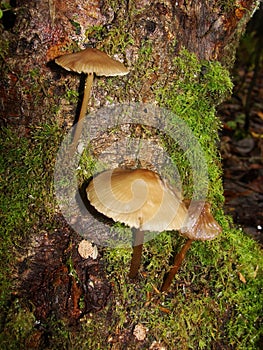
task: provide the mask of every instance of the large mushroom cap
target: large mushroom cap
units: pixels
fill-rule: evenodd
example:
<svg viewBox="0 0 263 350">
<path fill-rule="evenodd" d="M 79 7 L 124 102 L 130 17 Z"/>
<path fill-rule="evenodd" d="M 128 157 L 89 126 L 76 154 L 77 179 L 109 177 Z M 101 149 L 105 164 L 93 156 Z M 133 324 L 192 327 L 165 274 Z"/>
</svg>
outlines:
<svg viewBox="0 0 263 350">
<path fill-rule="evenodd" d="M 110 76 L 125 75 L 129 72 L 127 68 L 120 62 L 115 60 L 110 57 L 105 53 L 97 49 L 92 48 L 88 48 L 76 53 L 66 54 L 56 59 L 55 58 L 55 62 L 67 70 L 71 70 L 80 73 L 94 73 L 99 76 Z"/>
<path fill-rule="evenodd" d="M 222 231 L 221 227 L 214 218 L 210 211 L 210 204 L 197 201 L 192 205 L 191 211 L 190 208 L 188 212 L 187 226 L 182 230 L 180 230 L 182 234 L 190 239 L 195 240 L 211 240 L 217 237 Z M 196 218 L 196 213 L 200 213 L 198 218 Z M 201 208 L 201 213 L 199 212 Z"/>
<path fill-rule="evenodd" d="M 185 206 L 177 192 L 173 190 L 161 179 L 159 175 L 149 170 L 143 169 L 138 169 L 132 170 L 117 168 L 119 169 L 105 171 L 94 177 L 87 188 L 87 195 L 91 205 L 95 207 L 97 211 L 111 218 L 115 221 L 121 222 L 131 227 L 137 228 L 141 230 L 147 230 L 159 232 L 166 230 L 175 230 L 181 228 L 187 214 L 187 210 Z"/>
</svg>

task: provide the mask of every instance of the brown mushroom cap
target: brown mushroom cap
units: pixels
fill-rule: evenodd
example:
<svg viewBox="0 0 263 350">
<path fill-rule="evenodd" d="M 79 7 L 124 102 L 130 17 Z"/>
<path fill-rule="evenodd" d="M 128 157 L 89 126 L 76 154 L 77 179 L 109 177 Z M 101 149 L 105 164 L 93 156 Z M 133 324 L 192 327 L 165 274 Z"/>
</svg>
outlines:
<svg viewBox="0 0 263 350">
<path fill-rule="evenodd" d="M 186 229 L 180 231 L 182 234 L 192 240 L 211 240 L 217 237 L 222 231 L 221 227 L 214 218 L 210 211 L 210 204 L 197 201 L 197 202 L 193 203 L 192 207 L 190 211 L 188 211 L 188 216 L 187 225 Z M 196 220 L 196 213 L 199 213 L 199 216 Z M 201 213 L 200 212 L 200 208 L 202 208 Z"/>
<path fill-rule="evenodd" d="M 74 71 L 80 73 L 85 73 L 89 74 L 94 73 L 99 76 L 110 76 L 125 75 L 129 72 L 127 68 L 120 62 L 115 60 L 110 57 L 105 53 L 97 49 L 92 48 L 88 48 L 76 53 L 66 54 L 56 59 L 55 58 L 55 62 L 67 70 Z"/>
<path fill-rule="evenodd" d="M 166 230 L 175 230 L 181 228 L 187 215 L 187 210 L 176 190 L 171 189 L 160 177 L 159 175 L 149 170 L 143 169 L 137 169 L 133 170 L 117 168 L 119 169 L 105 171 L 94 177 L 87 188 L 87 195 L 91 205 L 95 207 L 97 211 L 111 218 L 115 221 L 121 222 L 131 227 L 137 228 L 141 230 L 147 230 L 160 232 Z"/>
</svg>

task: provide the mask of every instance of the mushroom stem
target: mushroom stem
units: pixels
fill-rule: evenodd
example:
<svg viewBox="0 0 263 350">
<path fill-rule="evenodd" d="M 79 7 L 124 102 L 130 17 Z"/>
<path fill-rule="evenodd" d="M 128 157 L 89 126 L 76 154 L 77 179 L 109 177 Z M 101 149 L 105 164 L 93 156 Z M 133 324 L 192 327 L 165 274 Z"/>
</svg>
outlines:
<svg viewBox="0 0 263 350">
<path fill-rule="evenodd" d="M 138 229 L 134 233 L 133 250 L 130 268 L 129 277 L 129 278 L 133 279 L 137 277 L 139 268 L 140 267 L 142 254 L 144 238 L 144 233 Z"/>
<path fill-rule="evenodd" d="M 162 292 L 163 292 L 167 291 L 171 284 L 174 277 L 178 271 L 181 265 L 183 260 L 184 260 L 185 256 L 193 241 L 192 239 L 188 239 L 185 244 L 182 248 L 180 252 L 175 256 L 174 261 L 173 267 L 170 270 L 162 286 L 161 291 Z"/>
<path fill-rule="evenodd" d="M 83 120 L 87 112 L 88 104 L 90 98 L 94 75 L 93 73 L 89 73 L 86 78 L 85 81 L 84 94 L 79 117 L 76 126 L 73 139 L 71 146 L 71 154 L 75 152 L 77 144 L 78 141 L 82 131 L 83 125 L 84 120 Z"/>
</svg>

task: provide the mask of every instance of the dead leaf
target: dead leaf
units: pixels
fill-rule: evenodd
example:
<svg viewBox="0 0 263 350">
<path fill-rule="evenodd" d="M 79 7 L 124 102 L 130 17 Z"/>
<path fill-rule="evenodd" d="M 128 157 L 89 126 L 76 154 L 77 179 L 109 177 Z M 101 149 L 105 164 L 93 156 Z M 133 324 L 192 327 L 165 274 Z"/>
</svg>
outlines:
<svg viewBox="0 0 263 350">
<path fill-rule="evenodd" d="M 263 134 L 260 134 L 253 131 L 251 131 L 251 135 L 255 138 L 263 138 Z"/>
<path fill-rule="evenodd" d="M 260 112 L 257 112 L 258 117 L 263 120 L 263 112 L 259 111 Z"/>
<path fill-rule="evenodd" d="M 255 270 L 253 274 L 253 277 L 256 278 L 259 266 L 258 268 L 258 265 L 257 265 Z"/>
<path fill-rule="evenodd" d="M 246 284 L 246 280 L 242 273 L 238 271 L 238 273 L 237 271 L 239 279 L 242 283 Z"/>
</svg>

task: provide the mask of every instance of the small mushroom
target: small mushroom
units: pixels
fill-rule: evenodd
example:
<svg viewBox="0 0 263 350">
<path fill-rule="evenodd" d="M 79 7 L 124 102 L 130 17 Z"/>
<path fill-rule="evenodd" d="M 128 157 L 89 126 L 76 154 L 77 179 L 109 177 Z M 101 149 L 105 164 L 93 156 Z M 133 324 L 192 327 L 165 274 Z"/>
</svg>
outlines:
<svg viewBox="0 0 263 350">
<path fill-rule="evenodd" d="M 97 49 L 93 48 L 88 48 L 76 53 L 66 54 L 55 59 L 55 62 L 62 67 L 67 70 L 72 71 L 79 73 L 83 73 L 87 74 L 85 83 L 84 94 L 80 113 L 79 118 L 79 122 L 76 128 L 72 144 L 73 150 L 74 151 L 78 140 L 82 130 L 82 123 L 80 122 L 84 117 L 87 111 L 88 102 L 89 100 L 94 77 L 94 73 L 98 76 L 110 76 L 125 75 L 129 72 L 127 68 L 120 62 L 111 58 L 105 53 Z"/>
<path fill-rule="evenodd" d="M 181 229 L 180 232 L 189 239 L 186 242 L 179 253 L 175 256 L 173 266 L 170 270 L 161 288 L 162 293 L 163 292 L 167 291 L 171 284 L 174 277 L 178 271 L 186 254 L 194 240 L 211 240 L 215 238 L 222 232 L 222 228 L 216 221 L 212 215 L 210 211 L 210 204 L 196 201 L 188 214 L 188 219 L 186 229 Z M 200 213 L 199 217 L 196 219 L 196 213 Z M 201 214 L 200 212 L 200 206 L 202 206 Z"/>
<path fill-rule="evenodd" d="M 113 219 L 136 229 L 134 233 L 133 250 L 129 278 L 136 278 L 140 264 L 144 239 L 144 231 L 151 230 L 149 231 L 161 232 L 165 230 L 177 230 L 181 228 L 187 216 L 187 210 L 177 191 L 169 187 L 167 183 L 155 172 L 145 169 L 127 169 L 117 168 L 117 169 L 105 171 L 94 177 L 87 187 L 87 196 L 92 206 L 99 212 Z"/>
</svg>

